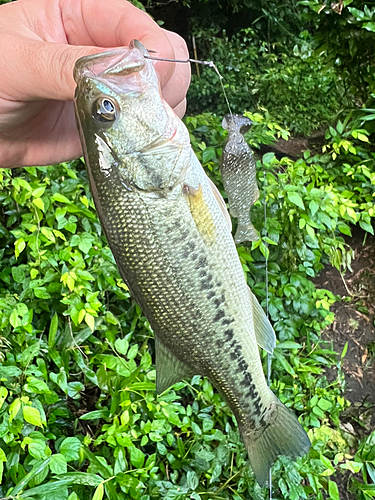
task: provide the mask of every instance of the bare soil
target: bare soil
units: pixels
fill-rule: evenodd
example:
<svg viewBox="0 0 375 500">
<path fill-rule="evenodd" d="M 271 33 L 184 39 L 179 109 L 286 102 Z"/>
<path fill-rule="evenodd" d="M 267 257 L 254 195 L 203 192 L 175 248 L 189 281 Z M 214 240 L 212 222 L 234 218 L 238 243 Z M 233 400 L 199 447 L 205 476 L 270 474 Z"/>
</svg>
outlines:
<svg viewBox="0 0 375 500">
<path fill-rule="evenodd" d="M 375 314 L 375 238 L 368 234 L 365 239 L 365 232 L 355 228 L 352 238 L 348 238 L 347 242 L 355 251 L 355 259 L 352 265 L 352 272 L 347 271 L 343 277 L 334 267 L 326 266 L 316 281 L 316 285 L 320 288 L 324 288 L 341 297 L 341 301 L 337 302 L 332 309 L 335 314 L 335 321 L 322 335 L 323 339 L 332 342 L 334 350 L 341 355 L 346 344 L 348 345 L 342 368 L 345 378 L 345 396 L 352 404 L 341 416 L 343 430 L 354 437 L 356 441 L 364 436 L 368 435 L 375 427 L 375 328 L 374 324 Z M 341 500 L 356 500 L 356 496 L 348 491 L 350 472 L 334 479 L 338 482 Z M 332 379 L 337 377 L 337 368 L 333 367 L 327 371 L 327 378 Z"/>
</svg>

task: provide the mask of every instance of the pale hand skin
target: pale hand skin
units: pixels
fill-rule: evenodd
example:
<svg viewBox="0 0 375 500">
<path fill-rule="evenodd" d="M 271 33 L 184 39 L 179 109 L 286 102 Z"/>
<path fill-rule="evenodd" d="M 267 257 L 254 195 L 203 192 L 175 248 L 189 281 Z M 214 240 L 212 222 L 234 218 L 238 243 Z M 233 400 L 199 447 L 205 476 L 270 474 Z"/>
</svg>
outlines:
<svg viewBox="0 0 375 500">
<path fill-rule="evenodd" d="M 165 58 L 188 59 L 188 52 L 184 40 L 176 34 L 162 29 L 145 13 L 124 0 L 19 0 L 0 6 L 0 167 L 47 165 L 76 158 L 82 155 L 74 114 L 73 103 L 75 84 L 73 77 L 73 70 L 76 59 L 86 55 L 101 52 L 108 48 L 127 46 L 132 39 L 137 38 L 147 48 L 158 52 L 154 56 Z M 155 67 L 159 76 L 163 96 L 179 117 L 183 116 L 186 106 L 186 93 L 190 80 L 190 64 L 158 62 Z"/>
</svg>

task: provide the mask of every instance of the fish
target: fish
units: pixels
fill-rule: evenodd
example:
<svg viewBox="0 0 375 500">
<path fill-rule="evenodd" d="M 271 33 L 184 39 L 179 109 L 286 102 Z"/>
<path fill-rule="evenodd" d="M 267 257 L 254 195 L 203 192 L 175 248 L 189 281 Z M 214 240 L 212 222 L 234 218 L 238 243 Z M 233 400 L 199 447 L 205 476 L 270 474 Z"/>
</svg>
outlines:
<svg viewBox="0 0 375 500">
<path fill-rule="evenodd" d="M 256 164 L 253 153 L 246 141 L 243 134 L 249 130 L 252 124 L 251 120 L 243 115 L 235 114 L 227 114 L 222 121 L 222 127 L 228 130 L 228 138 L 223 150 L 220 165 L 220 170 L 225 191 L 228 197 L 230 212 L 233 217 L 238 219 L 238 223 L 234 239 L 236 243 L 241 243 L 245 241 L 255 241 L 260 238 L 250 219 L 250 210 L 253 205 L 259 198 L 259 192 L 256 177 Z"/>
<path fill-rule="evenodd" d="M 230 220 L 225 203 L 216 187 L 208 178 L 191 147 L 187 129 L 161 96 L 158 79 L 152 62 L 146 58 L 147 52 L 139 42 L 132 42 L 129 47 L 81 58 L 75 64 L 74 77 L 76 82 L 75 109 L 91 190 L 101 224 L 123 280 L 150 323 L 155 337 L 156 365 L 156 390 L 159 395 L 177 382 L 199 375 L 208 377 L 227 402 L 236 418 L 256 479 L 260 485 L 266 484 L 270 467 L 279 454 L 294 457 L 305 455 L 310 445 L 308 436 L 294 414 L 281 403 L 267 386 L 257 344 L 272 353 L 276 341 L 273 329 L 258 301 L 248 287 L 231 233 Z"/>
</svg>

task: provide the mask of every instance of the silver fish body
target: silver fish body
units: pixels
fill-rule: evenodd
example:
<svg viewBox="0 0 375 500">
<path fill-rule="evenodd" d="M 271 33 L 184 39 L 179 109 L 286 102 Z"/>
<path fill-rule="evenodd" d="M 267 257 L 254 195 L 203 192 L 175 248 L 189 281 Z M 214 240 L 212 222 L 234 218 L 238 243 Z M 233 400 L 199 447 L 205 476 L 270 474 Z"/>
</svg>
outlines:
<svg viewBox="0 0 375 500">
<path fill-rule="evenodd" d="M 238 219 L 238 225 L 234 239 L 236 243 L 241 243 L 245 241 L 255 241 L 259 239 L 258 234 L 250 219 L 250 210 L 253 205 L 259 198 L 259 192 L 256 177 L 256 162 L 253 154 L 243 135 L 250 127 L 252 123 L 250 119 L 241 115 L 235 114 L 228 114 L 223 119 L 222 124 L 223 128 L 228 130 L 228 138 L 223 150 L 220 168 L 223 182 L 224 188 L 228 197 L 230 212 L 233 217 Z"/>
<path fill-rule="evenodd" d="M 207 376 L 224 397 L 235 415 L 258 482 L 263 485 L 267 481 L 269 468 L 280 453 L 294 457 L 304 454 L 309 448 L 308 437 L 293 414 L 282 405 L 267 386 L 262 369 L 257 342 L 271 352 L 275 344 L 274 332 L 257 300 L 248 288 L 228 225 L 224 202 L 209 180 L 192 150 L 186 128 L 160 96 L 157 78 L 151 62 L 143 57 L 142 50 L 133 45 L 129 48 L 83 58 L 76 63 L 75 74 L 77 85 L 75 107 L 91 188 L 99 217 L 122 277 L 149 321 L 155 334 L 157 387 L 159 393 L 181 379 L 197 374 Z"/>
</svg>

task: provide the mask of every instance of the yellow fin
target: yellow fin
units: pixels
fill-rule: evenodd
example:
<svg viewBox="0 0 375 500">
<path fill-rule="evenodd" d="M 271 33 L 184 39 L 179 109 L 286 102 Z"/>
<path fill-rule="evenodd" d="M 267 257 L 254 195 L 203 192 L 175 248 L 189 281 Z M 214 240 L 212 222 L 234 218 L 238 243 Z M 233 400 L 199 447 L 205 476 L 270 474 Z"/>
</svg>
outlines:
<svg viewBox="0 0 375 500">
<path fill-rule="evenodd" d="M 183 191 L 189 202 L 190 206 L 190 210 L 198 230 L 204 240 L 208 244 L 212 244 L 215 242 L 216 230 L 212 215 L 204 198 L 202 186 L 199 184 L 198 188 L 193 188 L 187 185 L 183 185 Z"/>
</svg>

